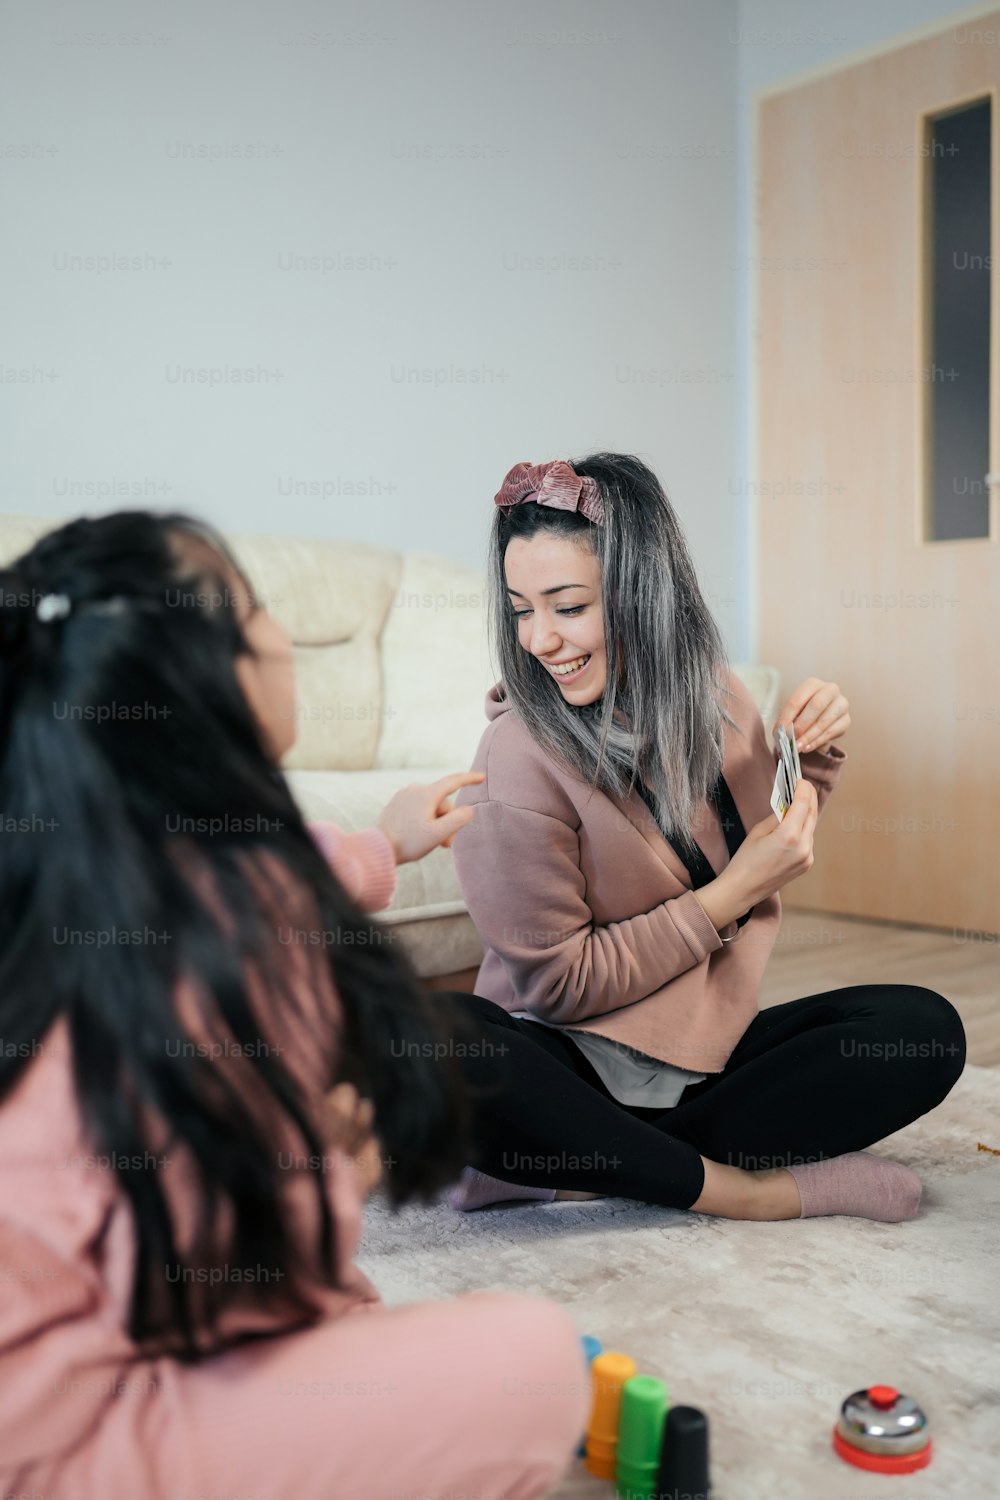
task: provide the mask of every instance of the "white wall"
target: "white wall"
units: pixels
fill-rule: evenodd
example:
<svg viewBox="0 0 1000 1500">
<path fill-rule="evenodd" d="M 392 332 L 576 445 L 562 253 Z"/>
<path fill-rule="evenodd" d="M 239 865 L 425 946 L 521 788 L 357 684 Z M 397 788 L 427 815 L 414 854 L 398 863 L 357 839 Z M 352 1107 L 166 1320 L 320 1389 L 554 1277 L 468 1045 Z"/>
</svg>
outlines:
<svg viewBox="0 0 1000 1500">
<path fill-rule="evenodd" d="M 6 10 L 0 96 L 4 107 L 0 303 L 5 420 L 0 508 L 42 515 L 111 509 L 132 502 L 190 508 L 231 529 L 352 536 L 402 548 L 423 547 L 480 565 L 494 492 L 508 466 L 603 447 L 640 452 L 663 478 L 688 528 L 704 585 L 735 657 L 746 655 L 747 618 L 744 500 L 727 489 L 737 458 L 737 179 L 736 0 L 508 0 L 383 0 L 383 4 L 181 0 L 169 5 L 36 1 Z M 102 271 L 76 266 L 72 257 L 137 257 L 140 267 Z M 283 269 L 286 256 L 329 258 L 329 270 Z M 235 384 L 225 370 L 252 370 L 259 383 Z M 318 495 L 282 494 L 293 484 L 317 484 Z M 182 384 L 185 368 L 216 384 Z"/>
<path fill-rule="evenodd" d="M 850 60 L 852 54 L 888 43 L 902 44 L 915 29 L 973 16 L 985 9 L 941 0 L 777 0 L 738 0 L 738 16 L 726 34 L 737 59 L 739 124 L 738 141 L 739 249 L 739 348 L 737 356 L 737 382 L 741 397 L 737 444 L 740 468 L 728 487 L 734 496 L 746 496 L 745 521 L 750 584 L 748 610 L 751 623 L 747 644 L 748 656 L 756 658 L 756 598 L 753 581 L 756 575 L 756 482 L 787 477 L 817 481 L 823 476 L 758 476 L 753 453 L 753 409 L 751 387 L 753 367 L 752 284 L 755 274 L 752 218 L 754 210 L 753 118 L 756 91 L 791 81 L 817 67 Z"/>
</svg>

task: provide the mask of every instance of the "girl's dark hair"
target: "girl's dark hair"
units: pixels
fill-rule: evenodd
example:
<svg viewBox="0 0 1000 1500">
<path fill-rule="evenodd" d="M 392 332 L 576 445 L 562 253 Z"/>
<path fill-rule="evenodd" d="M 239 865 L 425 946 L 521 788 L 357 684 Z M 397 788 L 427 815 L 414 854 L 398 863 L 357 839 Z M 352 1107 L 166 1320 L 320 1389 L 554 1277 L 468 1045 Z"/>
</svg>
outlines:
<svg viewBox="0 0 1000 1500">
<path fill-rule="evenodd" d="M 493 653 L 508 699 L 539 744 L 588 783 L 613 796 L 626 797 L 637 779 L 647 779 L 653 790 L 660 828 L 669 838 L 693 849 L 693 825 L 722 768 L 725 725 L 738 728 L 726 705 L 728 662 L 722 637 L 700 589 L 694 565 L 677 516 L 654 473 L 636 456 L 602 452 L 570 461 L 575 474 L 595 480 L 603 502 L 604 521 L 595 524 L 580 513 L 528 502 L 515 506 L 508 515 L 496 507 L 489 551 L 489 604 Z M 601 563 L 601 594 L 608 675 L 602 699 L 581 708 L 568 704 L 549 673 L 518 642 L 517 621 L 506 587 L 505 556 L 510 541 L 550 532 L 590 549 Z"/>
<path fill-rule="evenodd" d="M 186 514 L 131 511 L 74 521 L 45 536 L 0 575 L 0 808 L 5 820 L 0 867 L 0 1098 L 5 1098 L 56 1021 L 68 1026 L 77 1096 L 87 1134 L 110 1160 L 134 1211 L 138 1251 L 129 1329 L 136 1342 L 166 1340 L 195 1359 L 233 1292 L 253 1280 L 257 1299 L 314 1316 L 308 1282 L 337 1286 L 336 1230 L 324 1188 L 325 1144 L 304 1078 L 352 1082 L 372 1103 L 391 1202 L 432 1194 L 456 1177 L 466 1157 L 464 1098 L 415 974 L 391 937 L 351 902 L 314 843 L 257 726 L 236 674 L 236 658 L 252 653 L 235 609 L 236 590 L 253 591 L 218 533 Z M 196 1227 L 185 1249 L 150 1150 L 154 1123 L 166 1150 L 193 1162 L 201 1196 Z M 292 1229 L 279 1146 L 297 1142 L 316 1236 Z M 193 1046 L 178 1003 L 179 985 L 196 1009 L 196 1032 L 221 1044 Z M 225 1223 L 226 1276 L 206 1278 L 205 1265 L 220 1263 L 219 1225 Z M 307 1007 L 291 974 L 310 980 Z"/>
</svg>

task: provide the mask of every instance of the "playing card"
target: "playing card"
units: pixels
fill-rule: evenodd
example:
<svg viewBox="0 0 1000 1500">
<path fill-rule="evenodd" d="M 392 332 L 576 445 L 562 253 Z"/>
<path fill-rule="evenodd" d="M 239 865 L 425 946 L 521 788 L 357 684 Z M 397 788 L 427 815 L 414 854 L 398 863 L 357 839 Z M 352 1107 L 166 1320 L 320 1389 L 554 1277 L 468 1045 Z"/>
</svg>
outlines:
<svg viewBox="0 0 1000 1500">
<path fill-rule="evenodd" d="M 777 724 L 775 732 L 775 739 L 779 757 L 777 764 L 775 782 L 772 792 L 770 804 L 780 823 L 791 803 L 795 788 L 801 778 L 801 772 L 794 732 L 791 725 Z"/>
<path fill-rule="evenodd" d="M 791 725 L 778 724 L 776 731 L 776 740 L 785 767 L 788 789 L 792 795 L 801 777 L 801 773 L 794 733 Z"/>
<path fill-rule="evenodd" d="M 783 818 L 791 803 L 791 795 L 788 789 L 784 763 L 779 760 L 776 769 L 775 781 L 770 800 L 771 807 L 780 822 Z"/>
</svg>

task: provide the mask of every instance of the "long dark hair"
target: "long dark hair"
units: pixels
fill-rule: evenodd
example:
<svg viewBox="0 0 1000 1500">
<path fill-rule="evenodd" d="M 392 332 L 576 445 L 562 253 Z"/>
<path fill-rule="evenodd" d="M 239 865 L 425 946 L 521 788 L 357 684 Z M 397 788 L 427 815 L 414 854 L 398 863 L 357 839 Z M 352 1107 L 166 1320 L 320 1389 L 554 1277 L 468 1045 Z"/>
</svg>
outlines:
<svg viewBox="0 0 1000 1500">
<path fill-rule="evenodd" d="M 695 813 L 713 788 L 723 762 L 723 725 L 738 726 L 726 707 L 728 660 L 721 634 L 703 596 L 678 518 L 653 471 L 635 456 L 602 452 L 570 461 L 577 475 L 594 479 L 603 499 L 604 520 L 598 525 L 579 513 L 527 502 L 515 506 L 508 516 L 496 506 L 489 552 L 491 644 L 508 699 L 540 745 L 592 786 L 623 799 L 639 777 L 651 784 L 662 832 L 691 848 Z M 591 550 L 601 563 L 601 593 L 608 675 L 601 701 L 584 707 L 571 706 L 539 662 L 519 645 L 516 618 L 507 592 L 504 559 L 510 540 L 553 532 Z"/>
<path fill-rule="evenodd" d="M 234 605 L 234 579 L 252 591 L 220 535 L 190 515 L 130 511 L 64 524 L 0 572 L 0 808 L 5 816 L 0 883 L 0 1098 L 6 1097 L 48 1030 L 62 1018 L 69 1030 L 76 1092 L 86 1131 L 111 1162 L 134 1211 L 138 1249 L 129 1330 L 137 1342 L 168 1338 L 189 1358 L 197 1357 L 231 1294 L 261 1266 L 275 1269 L 275 1299 L 310 1316 L 309 1281 L 336 1285 L 336 1230 L 323 1186 L 325 1143 L 296 1058 L 329 1059 L 328 1087 L 347 1080 L 372 1101 L 390 1201 L 430 1195 L 456 1177 L 464 1160 L 465 1104 L 454 1073 L 442 1064 L 437 1025 L 411 968 L 383 929 L 351 902 L 315 845 L 283 777 L 268 753 L 236 674 L 235 662 L 251 650 Z M 158 1173 L 147 1161 L 151 1119 L 195 1167 L 201 1195 L 196 1231 L 185 1254 Z M 299 1141 L 315 1198 L 316 1244 L 293 1233 L 276 1146 Z M 219 1064 L 223 1050 L 192 1046 L 176 1001 L 182 980 L 198 1011 L 199 1033 L 229 1042 L 240 1063 Z M 232 1270 L 205 1293 L 203 1265 L 219 1258 L 218 1227 L 231 1226 L 224 1258 Z M 287 976 L 307 964 L 318 1009 L 307 1015 Z M 281 947 L 280 920 L 293 924 L 302 947 Z"/>
</svg>

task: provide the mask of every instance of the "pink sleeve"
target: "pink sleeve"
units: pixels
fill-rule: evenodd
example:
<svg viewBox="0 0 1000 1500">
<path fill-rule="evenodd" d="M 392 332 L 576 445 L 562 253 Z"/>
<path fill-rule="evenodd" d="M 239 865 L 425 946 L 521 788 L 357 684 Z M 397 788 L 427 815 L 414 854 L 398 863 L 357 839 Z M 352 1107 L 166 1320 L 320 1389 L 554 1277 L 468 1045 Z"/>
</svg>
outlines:
<svg viewBox="0 0 1000 1500">
<path fill-rule="evenodd" d="M 309 831 L 343 887 L 358 905 L 369 911 L 379 911 L 390 903 L 396 886 L 396 866 L 394 850 L 386 834 L 376 827 L 352 833 L 345 833 L 334 823 L 327 820 L 307 823 Z"/>
</svg>

